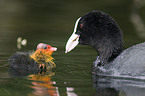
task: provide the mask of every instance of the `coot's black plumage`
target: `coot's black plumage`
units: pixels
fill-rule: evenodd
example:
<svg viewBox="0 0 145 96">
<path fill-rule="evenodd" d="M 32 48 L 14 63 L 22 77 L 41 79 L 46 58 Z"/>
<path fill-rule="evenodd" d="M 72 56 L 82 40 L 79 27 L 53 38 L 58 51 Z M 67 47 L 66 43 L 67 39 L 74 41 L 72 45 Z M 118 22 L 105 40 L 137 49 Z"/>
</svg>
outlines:
<svg viewBox="0 0 145 96">
<path fill-rule="evenodd" d="M 98 54 L 98 56 L 95 62 L 95 67 L 100 68 L 96 66 L 100 65 L 103 66 L 101 71 L 105 70 L 104 72 L 110 71 L 108 73 L 114 74 L 131 75 L 140 75 L 145 73 L 145 43 L 142 43 L 129 48 L 125 50 L 123 48 L 122 32 L 120 28 L 117 24 L 115 20 L 109 15 L 103 12 L 99 11 L 92 11 L 79 18 L 76 22 L 73 34 L 72 35 L 68 41 L 66 45 L 66 53 L 70 51 L 79 44 L 92 46 L 93 47 L 97 50 Z"/>
</svg>

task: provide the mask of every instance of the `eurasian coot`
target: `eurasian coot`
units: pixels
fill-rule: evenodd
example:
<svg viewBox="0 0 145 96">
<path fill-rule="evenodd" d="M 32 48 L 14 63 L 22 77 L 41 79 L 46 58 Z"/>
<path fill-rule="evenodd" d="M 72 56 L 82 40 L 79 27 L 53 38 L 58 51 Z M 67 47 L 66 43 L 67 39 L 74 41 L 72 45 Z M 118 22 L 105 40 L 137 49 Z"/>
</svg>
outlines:
<svg viewBox="0 0 145 96">
<path fill-rule="evenodd" d="M 145 43 L 138 44 L 131 47 L 125 50 L 123 48 L 122 32 L 120 28 L 114 19 L 109 15 L 101 11 L 92 11 L 79 18 L 76 22 L 73 34 L 71 36 L 67 42 L 66 46 L 66 50 L 65 53 L 69 52 L 73 49 L 79 44 L 92 46 L 93 47 L 97 50 L 98 54 L 98 56 L 95 62 L 94 61 L 94 65 L 96 68 L 96 72 L 94 72 L 98 74 L 113 75 L 118 75 L 137 76 L 145 76 Z"/>
</svg>

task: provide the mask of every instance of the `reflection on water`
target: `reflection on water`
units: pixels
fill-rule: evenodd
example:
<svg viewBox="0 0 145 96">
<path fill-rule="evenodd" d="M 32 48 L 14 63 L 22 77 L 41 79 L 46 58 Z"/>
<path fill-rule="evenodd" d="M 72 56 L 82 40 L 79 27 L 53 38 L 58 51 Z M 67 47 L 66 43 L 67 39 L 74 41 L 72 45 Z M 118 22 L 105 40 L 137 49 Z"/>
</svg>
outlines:
<svg viewBox="0 0 145 96">
<path fill-rule="evenodd" d="M 97 89 L 96 91 L 96 95 L 94 96 L 144 96 L 145 92 L 145 80 L 141 80 L 138 78 L 139 79 L 123 78 L 117 77 L 101 76 L 94 75 L 92 76 L 94 84 L 92 85 Z"/>
<path fill-rule="evenodd" d="M 49 73 L 49 75 L 42 74 L 36 75 L 30 75 L 28 76 L 30 80 L 34 80 L 30 83 L 34 84 L 31 86 L 29 86 L 35 90 L 34 92 L 33 90 L 33 94 L 34 94 L 40 96 L 59 96 L 58 89 L 58 88 L 53 86 L 54 83 L 55 85 L 55 82 L 51 81 L 51 76 L 52 76 L 56 73 L 52 73 L 51 71 L 47 73 Z M 30 94 L 27 96 L 31 96 L 32 94 Z"/>
<path fill-rule="evenodd" d="M 29 86 L 35 90 L 35 92 L 34 90 L 32 94 L 28 94 L 28 96 L 34 95 L 41 96 L 61 96 L 59 93 L 59 88 L 54 86 L 56 83 L 55 81 L 51 81 L 51 76 L 52 76 L 55 74 L 53 72 L 53 75 L 52 74 L 50 75 L 41 75 L 43 74 L 39 75 L 41 74 L 37 75 L 30 75 L 28 76 L 30 80 L 34 80 L 30 83 L 34 84 L 31 86 Z M 73 92 L 74 90 L 74 88 L 72 87 L 66 87 L 66 92 L 67 96 L 77 96 L 77 94 Z"/>
<path fill-rule="evenodd" d="M 29 87 L 35 90 L 30 93 L 26 95 L 29 96 L 34 96 L 32 95 L 41 96 L 61 96 L 59 92 L 59 87 L 57 87 L 55 86 L 57 82 L 56 81 L 52 81 L 51 79 L 54 75 L 55 77 L 55 72 L 52 71 L 52 69 L 48 70 L 46 71 L 48 72 L 41 72 L 36 74 L 30 73 L 28 73 L 29 72 L 23 70 L 23 72 L 23 74 L 20 74 L 19 75 L 17 71 L 16 74 L 11 75 L 14 77 L 16 77 L 25 76 L 23 75 L 25 73 L 26 74 L 27 72 L 27 79 L 31 81 L 29 82 L 32 84 L 26 85 Z M 77 94 L 73 92 L 74 90 L 74 88 L 72 87 L 66 87 L 66 92 L 67 96 L 77 96 Z M 12 72 L 15 71 L 15 69 L 12 69 L 8 72 L 12 73 L 10 72 L 14 73 Z M 66 84 L 66 83 L 67 82 L 63 83 Z"/>
</svg>

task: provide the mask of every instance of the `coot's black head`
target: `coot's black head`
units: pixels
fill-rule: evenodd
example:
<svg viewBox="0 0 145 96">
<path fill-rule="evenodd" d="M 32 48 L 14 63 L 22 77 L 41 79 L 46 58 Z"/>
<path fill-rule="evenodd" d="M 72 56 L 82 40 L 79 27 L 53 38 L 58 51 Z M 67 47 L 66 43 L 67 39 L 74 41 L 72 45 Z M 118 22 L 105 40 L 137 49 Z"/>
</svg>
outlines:
<svg viewBox="0 0 145 96">
<path fill-rule="evenodd" d="M 102 62 L 110 61 L 112 60 L 122 52 L 123 48 L 122 36 L 122 32 L 117 24 L 113 18 L 107 14 L 103 12 L 99 11 L 92 11 L 83 16 L 79 18 L 78 19 L 76 22 L 73 34 L 71 36 L 68 41 L 66 45 L 66 49 L 65 53 L 69 52 L 70 51 L 79 44 L 92 46 L 92 47 L 96 48 L 100 57 L 101 60 L 102 58 Z"/>
</svg>

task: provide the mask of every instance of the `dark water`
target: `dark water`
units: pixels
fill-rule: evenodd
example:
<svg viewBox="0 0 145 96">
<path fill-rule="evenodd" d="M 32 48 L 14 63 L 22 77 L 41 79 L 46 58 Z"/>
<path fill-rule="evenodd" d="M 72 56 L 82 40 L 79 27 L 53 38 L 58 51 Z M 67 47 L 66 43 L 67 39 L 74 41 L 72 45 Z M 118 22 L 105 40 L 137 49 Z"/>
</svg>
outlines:
<svg viewBox="0 0 145 96">
<path fill-rule="evenodd" d="M 94 10 L 101 10 L 110 14 L 117 21 L 124 33 L 124 47 L 126 48 L 135 44 L 145 41 L 145 28 L 144 24 L 145 20 L 145 15 L 144 10 L 145 8 L 143 0 L 138 1 L 128 0 L 91 0 L 93 1 L 75 0 L 70 1 L 64 0 L 2 0 L 0 2 L 0 67 L 0 95 L 3 96 L 145 96 L 145 79 L 141 78 L 130 78 L 108 77 L 99 77 L 91 74 L 91 68 L 94 61 L 97 55 L 97 53 L 94 49 L 87 46 L 79 46 L 74 50 L 70 53 L 66 54 L 64 52 L 65 44 L 67 40 L 72 33 L 75 21 L 77 18 L 83 15 L 87 12 Z M 14 53 L 18 51 L 25 51 L 27 52 L 35 49 L 38 43 L 43 42 L 49 44 L 58 48 L 58 52 L 54 52 L 53 57 L 55 58 L 55 62 L 57 66 L 52 76 L 47 75 L 45 76 L 33 75 L 33 79 L 27 76 L 18 77 L 13 74 L 9 70 L 8 58 Z M 17 37 L 22 37 L 23 39 L 27 39 L 27 43 L 24 47 L 23 44 L 20 49 L 17 46 Z"/>
</svg>

